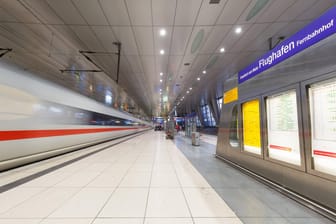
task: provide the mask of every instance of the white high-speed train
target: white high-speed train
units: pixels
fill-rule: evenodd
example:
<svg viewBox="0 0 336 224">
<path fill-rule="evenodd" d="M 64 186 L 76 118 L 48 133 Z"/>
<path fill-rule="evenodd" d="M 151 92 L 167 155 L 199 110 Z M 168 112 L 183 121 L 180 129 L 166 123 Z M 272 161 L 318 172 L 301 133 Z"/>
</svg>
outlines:
<svg viewBox="0 0 336 224">
<path fill-rule="evenodd" d="M 38 160 L 71 151 L 90 145 L 115 138 L 132 134 L 151 128 L 151 124 L 106 106 L 86 97 L 51 83 L 39 79 L 27 72 L 6 64 L 0 63 L 0 171 Z"/>
</svg>

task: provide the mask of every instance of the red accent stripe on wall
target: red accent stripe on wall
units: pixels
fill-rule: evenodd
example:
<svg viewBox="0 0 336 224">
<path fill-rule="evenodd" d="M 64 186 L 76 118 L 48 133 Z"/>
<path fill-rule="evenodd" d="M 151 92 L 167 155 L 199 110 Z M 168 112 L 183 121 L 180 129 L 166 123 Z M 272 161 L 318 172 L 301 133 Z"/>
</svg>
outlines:
<svg viewBox="0 0 336 224">
<path fill-rule="evenodd" d="M 313 150 L 313 154 L 315 155 L 319 155 L 329 157 L 336 158 L 336 153 L 325 151 L 317 150 Z"/>
<path fill-rule="evenodd" d="M 291 148 L 287 147 L 274 145 L 270 145 L 269 147 L 275 149 L 286 151 L 290 152 L 293 150 Z"/>
<path fill-rule="evenodd" d="M 22 139 L 35 138 L 49 137 L 58 136 L 75 135 L 82 134 L 99 133 L 102 132 L 121 131 L 132 130 L 137 129 L 139 128 L 133 127 L 121 127 L 119 128 L 101 128 L 79 129 L 67 129 L 45 130 L 22 130 L 4 131 L 0 131 L 0 141 L 18 140 Z"/>
</svg>

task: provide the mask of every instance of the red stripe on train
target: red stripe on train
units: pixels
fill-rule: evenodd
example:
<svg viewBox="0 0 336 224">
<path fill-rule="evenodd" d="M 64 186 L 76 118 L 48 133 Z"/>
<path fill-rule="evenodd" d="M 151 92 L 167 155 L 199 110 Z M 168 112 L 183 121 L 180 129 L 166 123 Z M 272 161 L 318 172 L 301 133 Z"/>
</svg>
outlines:
<svg viewBox="0 0 336 224">
<path fill-rule="evenodd" d="M 316 155 L 324 156 L 329 157 L 336 158 L 336 153 L 324 151 L 318 150 L 313 150 L 313 154 Z"/>
<path fill-rule="evenodd" d="M 127 127 L 129 128 L 125 128 L 119 127 L 121 128 L 102 128 L 80 129 L 67 129 L 45 130 L 22 130 L 4 131 L 0 131 L 0 141 L 17 140 L 22 139 L 35 138 L 50 137 L 59 136 L 74 135 L 83 134 L 98 133 L 102 132 L 121 131 L 139 129 L 134 127 L 133 128 Z"/>
</svg>

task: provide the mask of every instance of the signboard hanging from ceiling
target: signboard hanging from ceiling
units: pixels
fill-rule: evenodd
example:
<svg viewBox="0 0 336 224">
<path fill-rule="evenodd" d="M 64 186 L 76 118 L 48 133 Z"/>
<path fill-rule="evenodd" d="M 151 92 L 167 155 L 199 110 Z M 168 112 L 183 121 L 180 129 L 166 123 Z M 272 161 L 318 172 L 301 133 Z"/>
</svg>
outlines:
<svg viewBox="0 0 336 224">
<path fill-rule="evenodd" d="M 320 17 L 316 19 L 301 30 L 295 34 L 278 45 L 273 49 L 251 64 L 242 70 L 238 74 L 238 81 L 240 85 L 242 83 L 277 64 L 309 47 L 333 34 L 335 34 L 336 30 L 336 6 L 334 6 L 324 14 Z"/>
</svg>

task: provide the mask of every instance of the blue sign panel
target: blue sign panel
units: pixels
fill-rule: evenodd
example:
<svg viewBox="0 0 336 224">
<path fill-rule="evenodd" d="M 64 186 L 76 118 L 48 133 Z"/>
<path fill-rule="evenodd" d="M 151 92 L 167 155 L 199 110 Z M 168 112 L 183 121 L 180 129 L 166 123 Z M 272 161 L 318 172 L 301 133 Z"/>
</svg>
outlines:
<svg viewBox="0 0 336 224">
<path fill-rule="evenodd" d="M 335 33 L 336 31 L 335 23 L 336 21 L 336 6 L 329 10 L 324 14 L 309 24 L 301 30 L 289 38 L 284 41 L 276 47 L 270 51 L 238 73 L 238 82 L 242 83 L 247 80 L 266 70 L 288 58 L 309 47 L 323 39 Z"/>
</svg>

